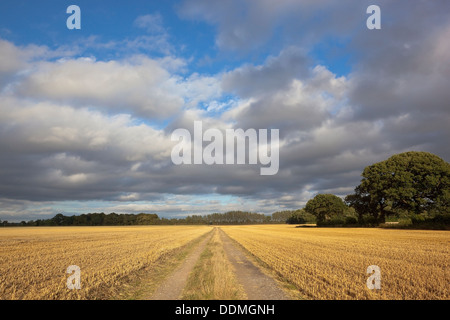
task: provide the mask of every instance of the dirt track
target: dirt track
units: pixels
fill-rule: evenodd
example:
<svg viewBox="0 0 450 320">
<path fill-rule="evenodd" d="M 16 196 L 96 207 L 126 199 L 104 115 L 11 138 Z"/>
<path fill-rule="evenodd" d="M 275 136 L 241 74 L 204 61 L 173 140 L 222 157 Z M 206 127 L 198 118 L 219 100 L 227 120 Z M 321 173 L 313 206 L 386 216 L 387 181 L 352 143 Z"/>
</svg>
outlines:
<svg viewBox="0 0 450 320">
<path fill-rule="evenodd" d="M 243 287 L 249 300 L 285 300 L 289 299 L 288 295 L 279 287 L 274 279 L 261 271 L 246 255 L 240 247 L 233 242 L 226 233 L 217 227 L 213 232 L 219 232 L 223 245 L 224 250 L 235 271 L 236 277 L 239 282 Z M 164 281 L 150 298 L 152 300 L 179 300 L 186 283 L 188 278 L 201 254 L 205 248 L 207 243 L 211 239 L 212 234 L 207 237 L 188 255 L 183 263 Z"/>
<path fill-rule="evenodd" d="M 212 234 L 206 237 L 186 258 L 182 264 L 164 281 L 150 298 L 150 300 L 176 300 L 180 299 L 181 295 L 190 273 L 193 269 L 196 263 L 204 249 L 207 243 L 211 238 Z"/>
<path fill-rule="evenodd" d="M 220 234 L 224 245 L 224 249 L 235 270 L 238 280 L 244 288 L 245 291 L 249 300 L 287 300 L 289 299 L 282 289 L 280 289 L 274 279 L 264 273 L 251 261 L 247 258 L 242 249 L 237 246 L 229 237 L 226 233 L 220 230 Z"/>
</svg>

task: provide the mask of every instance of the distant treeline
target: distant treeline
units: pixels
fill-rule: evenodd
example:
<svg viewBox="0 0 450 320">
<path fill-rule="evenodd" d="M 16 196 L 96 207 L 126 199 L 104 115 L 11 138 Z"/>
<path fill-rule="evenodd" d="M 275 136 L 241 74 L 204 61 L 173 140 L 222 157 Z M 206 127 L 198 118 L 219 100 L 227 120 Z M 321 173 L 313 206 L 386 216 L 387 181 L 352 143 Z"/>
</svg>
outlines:
<svg viewBox="0 0 450 320">
<path fill-rule="evenodd" d="M 294 211 L 284 211 L 276 212 L 271 215 L 242 211 L 231 211 L 224 213 L 216 213 L 205 215 L 193 215 L 182 218 L 160 218 L 157 214 L 141 213 L 137 214 L 99 213 L 90 213 L 78 215 L 66 216 L 60 213 L 49 219 L 32 220 L 28 222 L 24 221 L 17 223 L 13 223 L 5 221 L 0 221 L 0 224 L 4 226 L 113 226 L 136 225 L 213 225 L 240 224 L 256 224 L 285 223 L 292 215 Z"/>
</svg>

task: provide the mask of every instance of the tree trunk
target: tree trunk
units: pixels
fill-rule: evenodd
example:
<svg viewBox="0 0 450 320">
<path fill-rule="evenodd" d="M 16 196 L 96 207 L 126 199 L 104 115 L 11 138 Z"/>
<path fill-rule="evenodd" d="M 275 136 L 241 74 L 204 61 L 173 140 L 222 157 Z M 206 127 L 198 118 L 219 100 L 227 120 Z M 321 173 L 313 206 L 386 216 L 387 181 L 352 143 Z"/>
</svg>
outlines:
<svg viewBox="0 0 450 320">
<path fill-rule="evenodd" d="M 378 218 L 378 223 L 385 223 L 386 213 L 384 209 L 384 207 L 382 207 L 380 213 L 379 217 Z"/>
</svg>

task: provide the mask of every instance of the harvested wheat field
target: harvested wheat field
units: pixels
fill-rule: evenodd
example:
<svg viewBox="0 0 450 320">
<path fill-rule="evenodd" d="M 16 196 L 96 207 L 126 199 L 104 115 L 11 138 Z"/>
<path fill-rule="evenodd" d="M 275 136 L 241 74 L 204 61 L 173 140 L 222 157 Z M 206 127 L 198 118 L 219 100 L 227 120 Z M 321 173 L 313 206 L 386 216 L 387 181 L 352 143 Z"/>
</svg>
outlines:
<svg viewBox="0 0 450 320">
<path fill-rule="evenodd" d="M 228 226 L 221 227 L 228 235 L 282 279 L 290 283 L 306 299 L 421 299 L 430 300 L 449 299 L 450 270 L 449 263 L 450 233 L 446 231 L 399 230 L 355 228 L 299 228 L 289 225 Z M 381 289 L 368 289 L 366 282 L 370 275 L 365 273 L 370 265 L 379 266 L 381 273 Z"/>
<path fill-rule="evenodd" d="M 297 228 L 291 225 L 248 225 L 244 226 L 222 226 L 214 228 L 207 226 L 50 227 L 32 227 L 0 228 L 0 300 L 23 299 L 150 299 L 168 281 L 180 282 L 181 276 L 187 280 L 169 299 L 262 299 L 324 299 L 385 299 L 432 300 L 449 299 L 449 231 L 392 230 L 373 228 Z M 81 271 L 81 289 L 69 290 L 67 267 L 77 265 Z M 381 289 L 367 289 L 367 268 L 373 265 L 379 266 Z M 168 295 L 161 294 L 157 299 L 165 299 Z M 277 287 L 288 290 L 283 294 Z"/>
<path fill-rule="evenodd" d="M 0 300 L 21 299 L 103 299 L 112 296 L 119 287 L 132 275 L 142 269 L 149 269 L 157 262 L 210 231 L 211 227 L 201 226 L 135 226 L 115 227 L 44 227 L 0 228 Z M 70 265 L 77 265 L 81 271 L 81 290 L 68 290 L 67 281 L 70 275 L 65 272 Z"/>
</svg>

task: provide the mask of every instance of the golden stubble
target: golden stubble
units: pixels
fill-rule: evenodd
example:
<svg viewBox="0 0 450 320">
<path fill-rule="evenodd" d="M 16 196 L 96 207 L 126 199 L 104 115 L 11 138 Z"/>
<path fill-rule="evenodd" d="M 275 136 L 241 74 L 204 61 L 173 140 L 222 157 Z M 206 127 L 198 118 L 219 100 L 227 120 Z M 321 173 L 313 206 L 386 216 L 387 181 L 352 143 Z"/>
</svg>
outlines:
<svg viewBox="0 0 450 320">
<path fill-rule="evenodd" d="M 400 299 L 424 299 L 429 300 L 448 299 L 450 278 L 449 263 L 450 233 L 446 231 L 393 230 L 370 228 L 297 228 L 291 225 L 257 225 L 253 226 L 223 226 L 223 230 L 266 266 L 287 282 L 295 286 L 301 295 L 307 299 L 383 299 L 395 300 Z M 370 265 L 377 265 L 381 271 L 381 290 L 368 290 L 366 283 L 369 276 L 366 271 Z"/>
<path fill-rule="evenodd" d="M 148 268 L 170 254 L 211 230 L 208 226 L 133 226 L 115 227 L 40 227 L 0 228 L 0 298 L 5 300 L 20 299 L 32 300 L 39 299 L 106 299 L 115 293 L 115 289 L 127 281 L 127 277 L 143 269 Z M 67 280 L 70 275 L 65 272 L 70 265 L 80 266 L 81 272 L 81 289 L 68 290 L 67 285 Z"/>
</svg>

